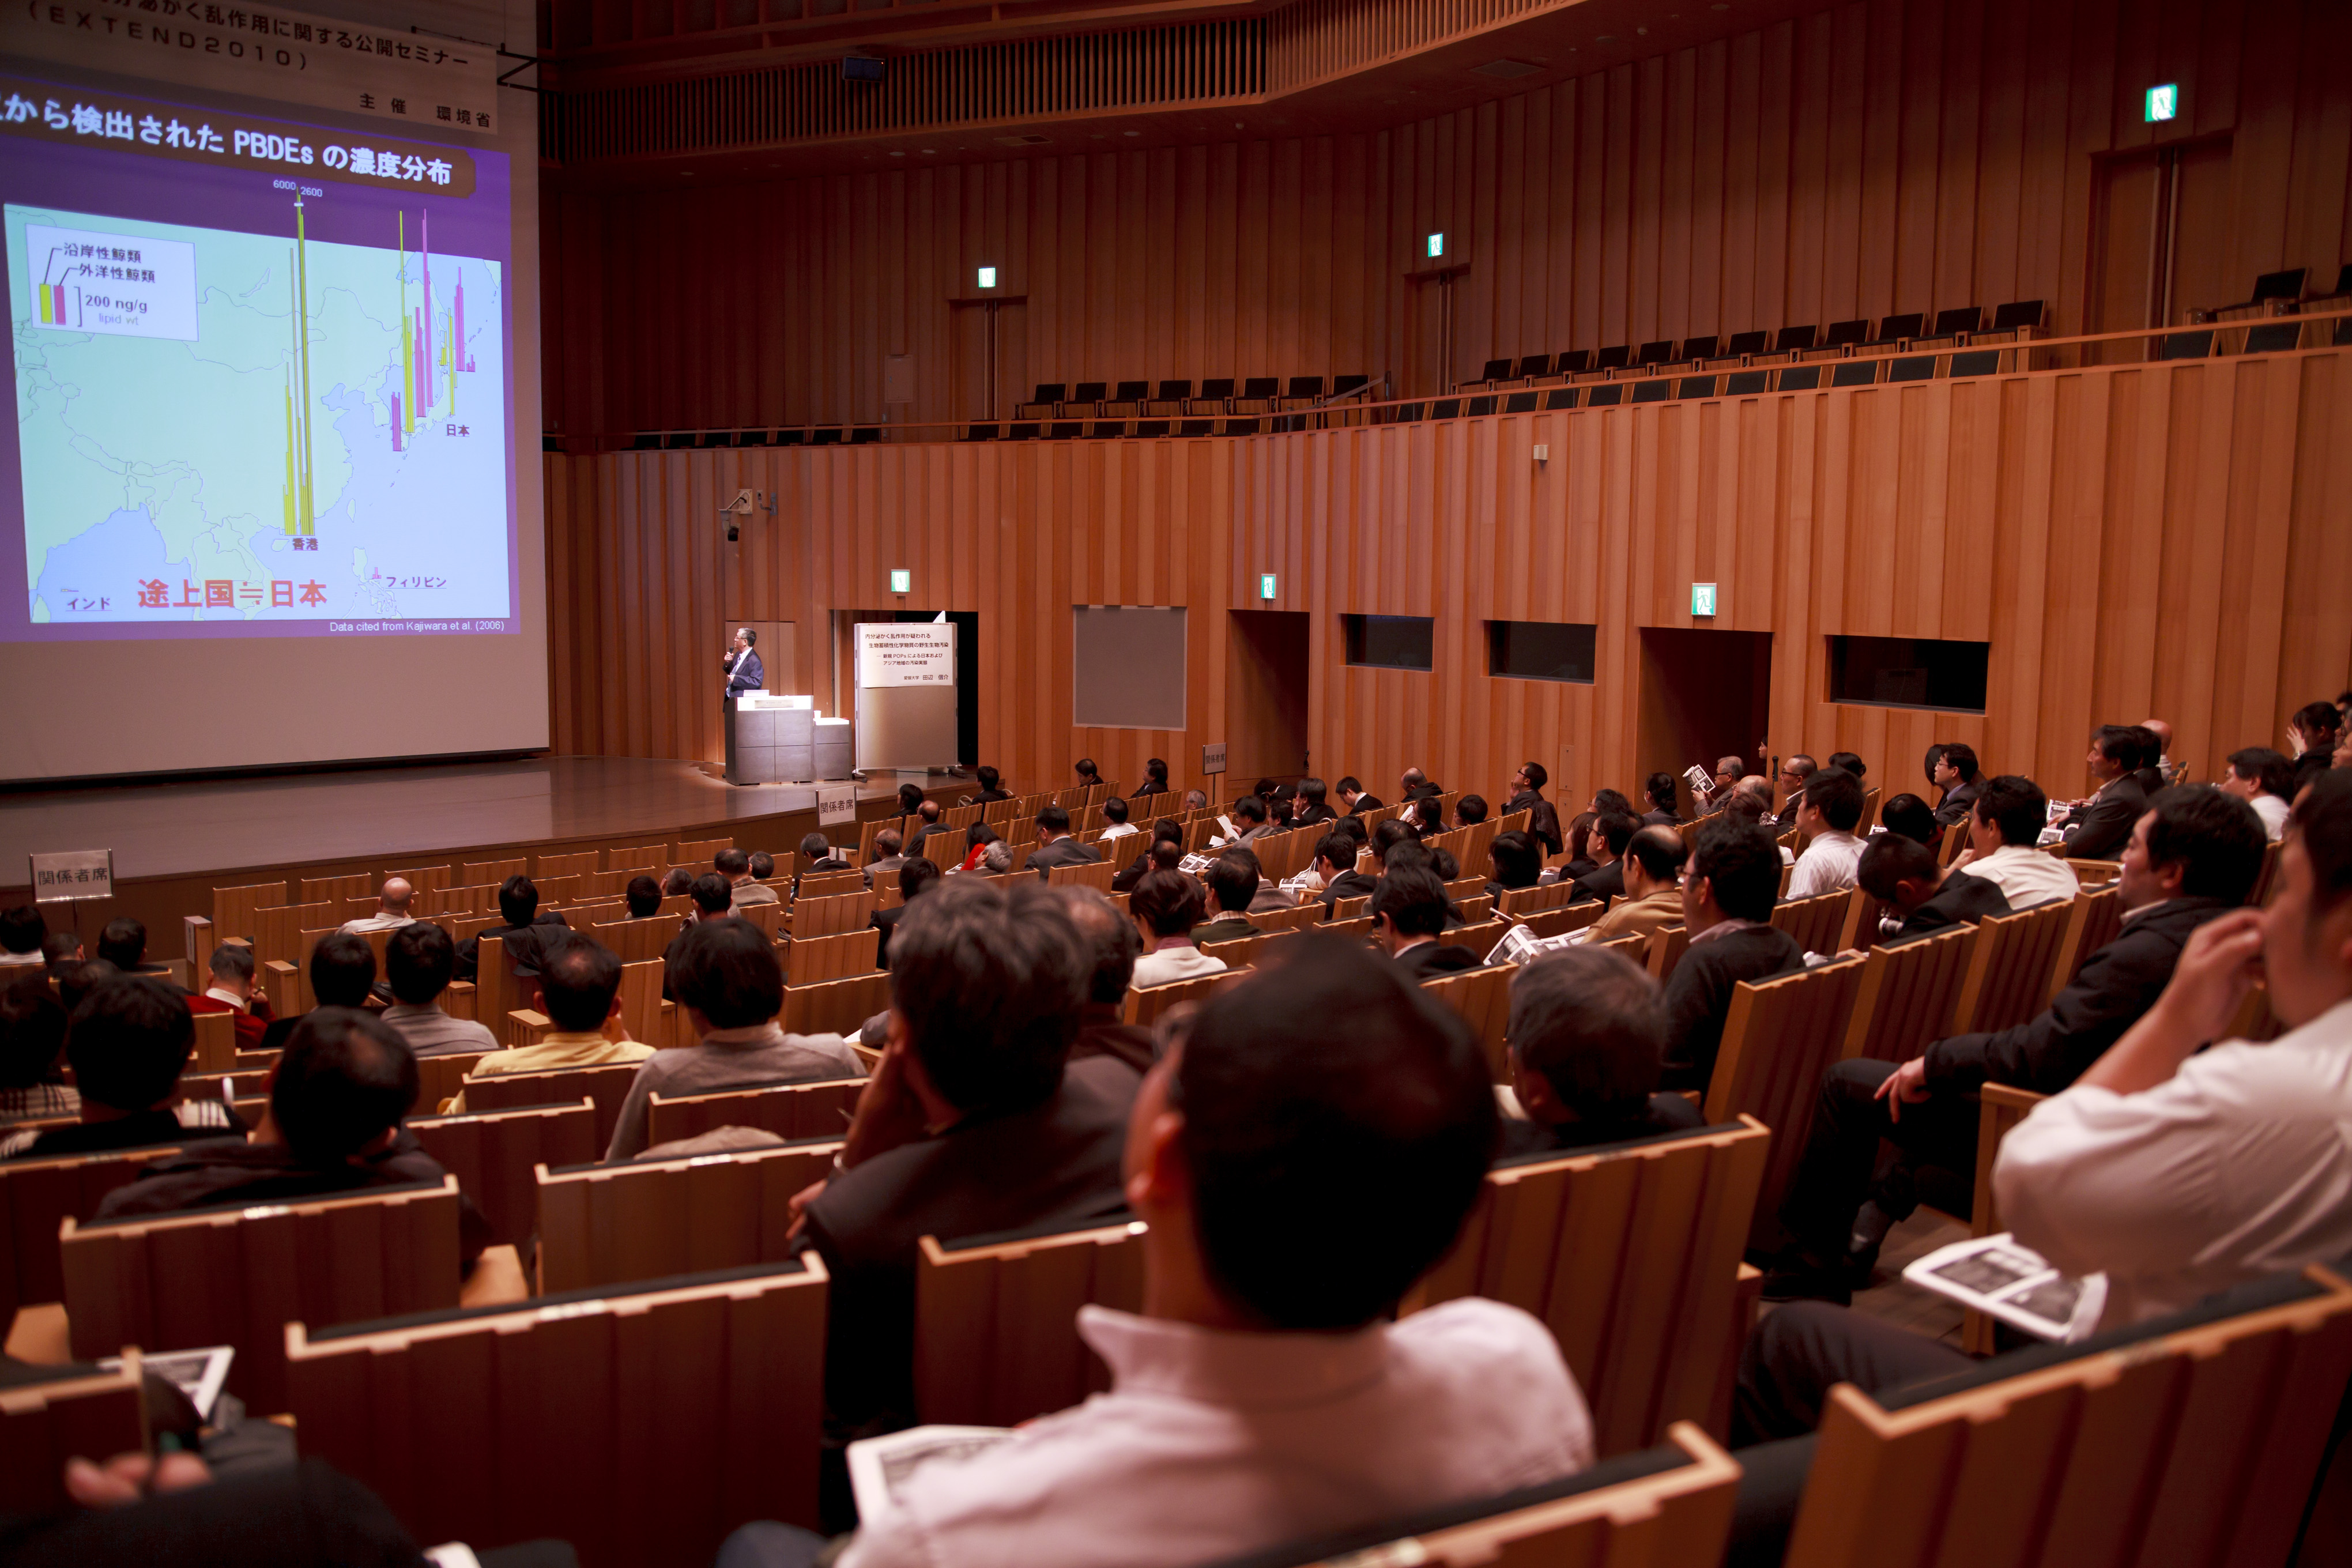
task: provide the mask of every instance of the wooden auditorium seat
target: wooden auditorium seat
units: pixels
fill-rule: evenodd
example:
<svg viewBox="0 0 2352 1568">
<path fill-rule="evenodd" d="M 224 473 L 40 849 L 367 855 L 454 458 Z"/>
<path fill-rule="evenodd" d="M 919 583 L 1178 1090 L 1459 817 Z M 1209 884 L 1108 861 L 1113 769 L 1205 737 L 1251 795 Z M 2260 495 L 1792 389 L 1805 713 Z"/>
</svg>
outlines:
<svg viewBox="0 0 2352 1568">
<path fill-rule="evenodd" d="M 535 1173 L 540 1289 L 551 1293 L 782 1259 L 790 1255 L 791 1197 L 826 1173 L 842 1145 L 838 1133 L 772 1148 L 740 1151 L 727 1155 L 629 1161 L 615 1164 L 541 1164 Z"/>
<path fill-rule="evenodd" d="M 1793 938 L 1804 952 L 1830 954 L 1837 952 L 1854 896 L 1853 889 L 1844 889 L 1807 899 L 1777 903 L 1772 910 L 1769 924 Z"/>
<path fill-rule="evenodd" d="M 935 1237 L 921 1237 L 916 1270 L 914 1372 L 918 1414 L 925 1423 L 1008 1426 L 1069 1406 L 1109 1386 L 1108 1372 L 1077 1335 L 1075 1315 L 1081 1305 L 1097 1304 L 1131 1312 L 1142 1310 L 1142 1222 L 1129 1220 L 1067 1229 L 1007 1233 L 941 1242 Z"/>
<path fill-rule="evenodd" d="M 741 1126 L 767 1131 L 788 1140 L 838 1135 L 845 1128 L 867 1079 L 856 1076 L 675 1098 L 654 1094 L 648 1099 L 647 1147 L 698 1136 L 722 1126 Z"/>
<path fill-rule="evenodd" d="M 1825 1071 L 1844 1055 L 1843 1041 L 1864 964 L 1852 958 L 1735 987 L 1703 1109 L 1710 1123 L 1722 1123 L 1750 1115 L 1774 1134 L 1755 1211 L 1757 1245 L 1769 1246 L 1781 1195 L 1801 1155 Z"/>
<path fill-rule="evenodd" d="M 1742 1278 L 1741 1258 L 1775 1134 L 1754 1118 L 1742 1114 L 1718 1125 L 1602 1148 L 1525 1156 L 1496 1165 L 1454 1247 L 1407 1300 L 1412 1310 L 1472 1294 L 1521 1307 L 1550 1328 L 1591 1410 L 1598 1452 L 1604 1456 L 1648 1446 L 1679 1420 L 1727 1430 L 1733 1366 L 1746 1332 L 1760 1277 Z"/>
<path fill-rule="evenodd" d="M 461 863 L 459 879 L 463 884 L 475 886 L 501 884 L 511 877 L 528 875 L 527 857 L 516 857 L 480 862 Z M 543 888 L 541 893 L 542 900 L 547 896 Z"/>
<path fill-rule="evenodd" d="M 1448 1005 L 1465 1020 L 1480 1044 L 1494 1082 L 1506 1085 L 1512 1080 L 1506 1037 L 1510 1005 L 1510 987 L 1518 967 L 1513 964 L 1501 964 L 1439 976 L 1422 983 L 1423 994 Z"/>
<path fill-rule="evenodd" d="M 677 934 L 680 925 L 675 917 L 658 915 L 643 919 L 626 919 L 592 926 L 592 934 L 626 963 L 660 959 L 669 940 Z"/>
<path fill-rule="evenodd" d="M 1084 887 L 1106 893 L 1110 892 L 1118 867 L 1113 861 L 1108 859 L 1090 863 L 1048 868 L 1047 885 L 1057 887 Z"/>
<path fill-rule="evenodd" d="M 639 1069 L 639 1063 L 616 1063 L 537 1072 L 481 1075 L 477 1068 L 461 1080 L 465 1112 L 478 1113 L 536 1106 L 568 1106 L 589 1100 L 594 1120 L 596 1151 L 608 1147 L 621 1108 Z"/>
<path fill-rule="evenodd" d="M 2044 1004 L 2049 1005 L 2078 975 L 2085 959 L 2119 935 L 2122 921 L 2121 888 L 2117 884 L 2080 891 L 2073 901 L 2067 929 L 2060 946 Z"/>
<path fill-rule="evenodd" d="M 1223 984 L 1246 971 L 1229 969 L 1141 988 L 1131 987 L 1126 994 L 1122 1007 L 1122 1022 L 1149 1028 L 1162 1016 L 1180 1004 L 1203 1002 Z"/>
<path fill-rule="evenodd" d="M 542 1104 L 499 1110 L 479 1109 L 460 1115 L 414 1117 L 405 1123 L 428 1154 L 457 1180 L 460 1191 L 472 1199 L 488 1220 L 496 1244 L 520 1244 L 534 1233 L 537 1211 L 536 1167 L 581 1163 L 595 1160 L 608 1142 L 598 1142 L 596 1105 L 584 1097 L 568 1104 Z"/>
<path fill-rule="evenodd" d="M 110 1372 L 88 1363 L 10 1368 L 0 1383 L 0 1519 L 30 1520 L 67 1511 L 74 1507 L 63 1486 L 67 1461 L 79 1457 L 101 1463 L 115 1455 L 147 1449 L 149 1441 L 139 1352 L 127 1349 L 121 1367 Z"/>
<path fill-rule="evenodd" d="M 231 1343 L 237 1350 L 226 1384 L 257 1416 L 287 1409 L 282 1325 L 292 1321 L 329 1323 L 457 1306 L 459 1299 L 458 1185 L 454 1175 L 437 1184 L 409 1184 L 299 1203 L 247 1207 L 238 1205 L 84 1224 L 68 1217 L 60 1225 L 60 1260 L 73 1353 L 83 1360 L 115 1354 L 128 1344 L 156 1352 Z"/>
<path fill-rule="evenodd" d="M 5 1237 L 0 1237 L 0 1314 L 11 1319 L 26 1305 L 59 1302 L 65 1298 L 59 1255 L 60 1221 L 88 1217 L 109 1193 L 143 1176 L 151 1166 L 178 1158 L 183 1145 L 166 1144 L 123 1151 L 0 1162 L 0 1224 L 5 1224 Z M 111 1356 L 112 1348 L 96 1353 Z"/>
<path fill-rule="evenodd" d="M 1601 918 L 1606 907 L 1604 900 L 1594 900 L 1528 916 L 1519 921 L 1534 937 L 1546 938 L 1573 933 L 1592 925 Z"/>
<path fill-rule="evenodd" d="M 1843 1058 L 1862 1057 L 1900 1064 L 1918 1056 L 1928 1044 L 1949 1034 L 1953 1009 L 1969 966 L 1979 935 L 1975 925 L 1960 924 L 1934 935 L 1869 950 L 1864 959 L 1863 977 L 1848 1025 Z"/>
<path fill-rule="evenodd" d="M 1646 965 L 1652 975 L 1663 984 L 1668 980 L 1689 947 L 1690 936 L 1686 926 L 1680 921 L 1658 928 L 1648 935 L 1644 948 L 1633 950 L 1637 958 L 1646 955 Z"/>
<path fill-rule="evenodd" d="M 799 904 L 813 900 L 836 897 L 866 890 L 866 880 L 863 871 L 851 870 L 807 874 L 802 879 L 795 900 L 796 912 Z"/>
<path fill-rule="evenodd" d="M 1977 941 L 1952 1015 L 1950 1033 L 2000 1030 L 2026 1022 L 2046 1008 L 2052 993 L 2051 984 L 2072 919 L 2072 900 L 2056 900 L 2010 915 L 1989 915 L 1977 923 Z"/>
<path fill-rule="evenodd" d="M 876 960 L 880 931 L 870 927 L 835 934 L 792 941 L 783 949 L 788 984 L 796 986 L 873 973 L 877 967 Z"/>
<path fill-rule="evenodd" d="M 547 1537 L 571 1542 L 586 1568 L 707 1568 L 730 1531 L 757 1518 L 815 1526 L 827 1289 L 822 1260 L 813 1257 L 541 1300 L 504 1311 L 453 1311 L 326 1328 L 294 1321 L 283 1331 L 291 1407 L 304 1456 L 320 1458 L 372 1488 L 418 1541 L 508 1543 Z"/>
<path fill-rule="evenodd" d="M 680 841 L 674 844 L 669 852 L 669 864 L 680 866 L 698 866 L 707 870 L 711 869 L 716 855 L 733 847 L 733 839 L 730 836 L 694 841 Z"/>
<path fill-rule="evenodd" d="M 870 973 L 786 987 L 782 1024 L 787 1032 L 796 1034 L 833 1033 L 855 1037 L 866 1021 L 888 1008 L 890 977 L 887 971 L 877 970 Z"/>
</svg>

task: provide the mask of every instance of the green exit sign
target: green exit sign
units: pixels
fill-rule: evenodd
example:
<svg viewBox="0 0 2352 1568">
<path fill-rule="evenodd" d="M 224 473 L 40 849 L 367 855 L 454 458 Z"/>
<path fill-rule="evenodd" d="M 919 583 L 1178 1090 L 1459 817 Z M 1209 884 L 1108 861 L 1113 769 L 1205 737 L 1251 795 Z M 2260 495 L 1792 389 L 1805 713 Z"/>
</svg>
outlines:
<svg viewBox="0 0 2352 1568">
<path fill-rule="evenodd" d="M 896 569 L 890 572 L 890 591 L 894 594 L 904 595 L 911 592 L 911 571 L 907 569 Z"/>
<path fill-rule="evenodd" d="M 1259 594 L 1261 599 L 1268 601 L 1277 598 L 1277 579 L 1276 574 L 1263 574 L 1260 578 Z"/>
<path fill-rule="evenodd" d="M 1695 617 L 1712 617 L 1717 615 L 1717 584 L 1711 583 L 1693 583 L 1691 592 L 1691 615 Z"/>
<path fill-rule="evenodd" d="M 2179 107 L 2179 84 L 2162 84 L 2147 89 L 2145 99 L 2145 121 L 2150 123 L 2168 121 L 2176 118 Z"/>
<path fill-rule="evenodd" d="M 1426 256 L 1431 258 L 1441 258 L 1444 256 L 1445 236 L 1441 232 L 1434 232 L 1426 236 Z"/>
</svg>

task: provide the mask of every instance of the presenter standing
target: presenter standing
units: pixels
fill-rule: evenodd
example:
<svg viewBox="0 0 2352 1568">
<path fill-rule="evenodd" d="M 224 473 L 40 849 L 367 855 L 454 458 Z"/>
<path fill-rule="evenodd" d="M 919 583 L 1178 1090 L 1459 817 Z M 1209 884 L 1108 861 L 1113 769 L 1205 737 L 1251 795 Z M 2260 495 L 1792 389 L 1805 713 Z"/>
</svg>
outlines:
<svg viewBox="0 0 2352 1568">
<path fill-rule="evenodd" d="M 728 676 L 725 695 L 731 699 L 748 691 L 761 690 L 763 687 L 764 674 L 762 661 L 754 647 L 757 635 L 751 627 L 738 629 L 731 648 L 722 658 L 722 671 Z"/>
</svg>

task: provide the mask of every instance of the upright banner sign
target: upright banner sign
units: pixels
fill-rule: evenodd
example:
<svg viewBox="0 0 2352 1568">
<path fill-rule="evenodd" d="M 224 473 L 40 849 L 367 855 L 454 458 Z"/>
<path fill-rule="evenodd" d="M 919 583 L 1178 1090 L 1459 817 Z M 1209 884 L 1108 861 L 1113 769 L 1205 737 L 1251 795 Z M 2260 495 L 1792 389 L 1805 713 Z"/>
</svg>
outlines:
<svg viewBox="0 0 2352 1568">
<path fill-rule="evenodd" d="M 927 623 L 858 623 L 857 627 L 857 686 L 861 689 L 908 687 L 953 688 L 955 681 L 955 626 Z"/>
<path fill-rule="evenodd" d="M 821 827 L 854 822 L 856 818 L 856 786 L 853 782 L 837 784 L 819 784 L 817 791 L 818 823 Z"/>
</svg>

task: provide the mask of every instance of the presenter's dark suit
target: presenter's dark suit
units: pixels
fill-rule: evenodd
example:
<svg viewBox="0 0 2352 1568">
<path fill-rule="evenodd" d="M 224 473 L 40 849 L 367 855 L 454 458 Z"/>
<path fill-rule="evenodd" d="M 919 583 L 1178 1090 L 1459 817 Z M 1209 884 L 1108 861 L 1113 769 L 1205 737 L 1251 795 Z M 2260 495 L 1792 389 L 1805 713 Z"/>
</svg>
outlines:
<svg viewBox="0 0 2352 1568">
<path fill-rule="evenodd" d="M 730 696 L 762 689 L 764 677 L 763 664 L 755 647 L 745 650 L 740 657 L 730 653 L 722 658 L 722 670 L 730 676 L 726 693 Z"/>
<path fill-rule="evenodd" d="M 2075 829 L 2065 842 L 2063 852 L 2068 858 L 2116 859 L 2130 840 L 2137 820 L 2148 810 L 2148 798 L 2135 777 L 2127 773 L 2105 785 L 2090 804 L 2073 812 L 2061 826 Z"/>
</svg>

